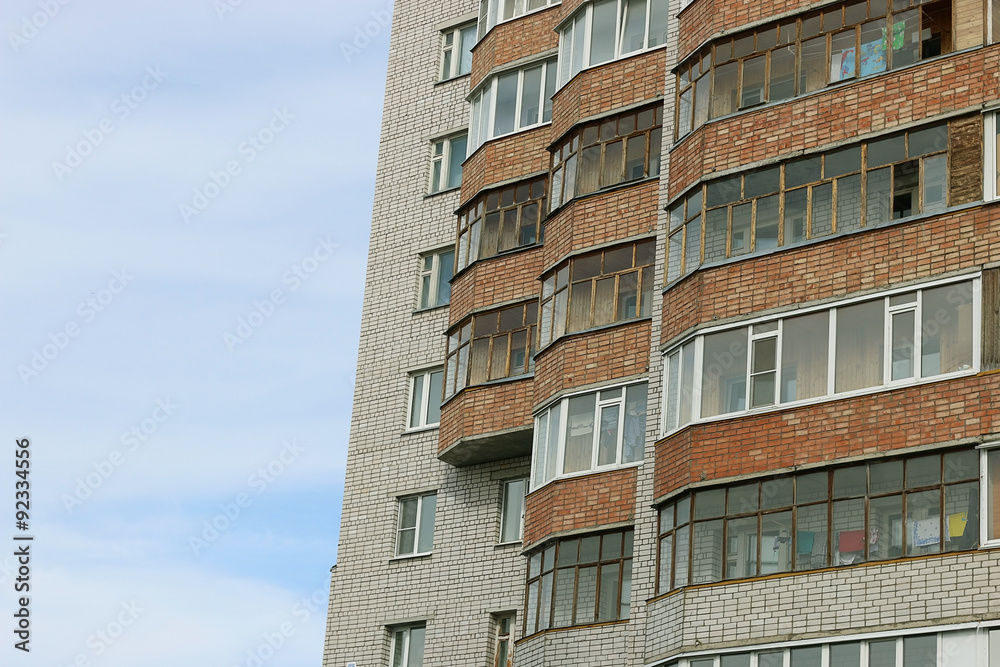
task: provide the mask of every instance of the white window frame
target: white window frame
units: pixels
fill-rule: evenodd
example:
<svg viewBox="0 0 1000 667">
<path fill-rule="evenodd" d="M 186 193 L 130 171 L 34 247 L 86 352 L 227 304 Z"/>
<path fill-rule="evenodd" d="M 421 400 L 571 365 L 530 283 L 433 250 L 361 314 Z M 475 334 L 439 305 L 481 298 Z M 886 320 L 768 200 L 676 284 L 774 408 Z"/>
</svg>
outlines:
<svg viewBox="0 0 1000 667">
<path fill-rule="evenodd" d="M 469 74 L 471 70 L 471 50 L 477 41 L 476 34 L 476 22 L 468 22 L 443 30 L 441 36 L 441 68 L 439 73 L 440 81 L 445 81 Z M 463 71 L 462 62 L 463 64 L 465 52 L 469 52 L 469 68 Z M 462 36 L 470 30 L 467 43 Z M 468 44 L 468 49 L 463 48 Z"/>
<path fill-rule="evenodd" d="M 398 664 L 404 667 L 422 667 L 423 662 L 422 658 L 425 647 L 424 643 L 426 639 L 426 625 L 424 623 L 390 628 L 392 639 L 392 643 L 390 655 L 390 664 L 396 664 L 395 657 L 399 656 Z M 411 662 L 411 644 L 413 631 L 418 629 L 422 630 L 420 651 L 421 659 L 417 662 Z"/>
<path fill-rule="evenodd" d="M 837 644 L 860 643 L 861 667 L 869 665 L 869 643 L 890 640 L 896 640 L 895 655 L 895 667 L 903 667 L 903 642 L 907 637 L 937 635 L 937 665 L 944 667 L 955 664 L 955 655 L 948 651 L 949 635 L 964 634 L 971 644 L 966 647 L 966 653 L 974 653 L 978 659 L 966 667 L 992 667 L 989 655 L 991 634 L 997 633 L 1000 626 L 994 621 L 913 628 L 862 634 L 854 634 L 816 639 L 786 641 L 724 649 L 685 652 L 678 656 L 651 663 L 646 667 L 689 667 L 694 661 L 711 661 L 714 667 L 719 667 L 723 656 L 737 654 L 750 653 L 750 665 L 759 665 L 758 653 L 783 651 L 783 665 L 790 665 L 790 650 L 815 647 L 821 649 L 821 664 L 825 667 L 836 667 L 830 657 L 830 647 Z"/>
<path fill-rule="evenodd" d="M 404 496 L 397 499 L 397 514 L 394 558 L 407 558 L 427 555 L 433 553 L 433 536 L 435 521 L 437 495 L 436 491 L 434 492 Z M 420 551 L 421 527 L 425 521 L 424 512 L 430 512 L 429 524 L 431 532 L 431 541 L 430 550 Z M 415 526 L 402 526 L 404 514 L 403 509 L 404 503 L 416 500 Z M 407 531 L 413 531 L 413 551 L 401 552 L 402 535 Z M 433 503 L 426 503 L 427 498 L 434 498 Z"/>
<path fill-rule="evenodd" d="M 731 419 L 741 415 L 762 413 L 794 406 L 807 405 L 892 390 L 899 387 L 918 385 L 947 378 L 976 374 L 980 367 L 981 343 L 981 274 L 975 273 L 885 291 L 809 308 L 804 308 L 774 316 L 761 317 L 733 324 L 707 328 L 673 345 L 664 353 L 663 376 L 664 387 L 661 408 L 664 417 L 661 421 L 661 438 L 692 424 Z M 915 312 L 914 331 L 919 332 L 921 327 L 923 292 L 932 288 L 971 281 L 973 314 L 972 331 L 972 368 L 924 377 L 921 370 L 920 335 L 915 336 L 912 377 L 891 380 L 892 362 L 891 332 L 892 314 L 910 309 Z M 746 327 L 751 334 L 755 324 L 777 321 L 779 325 L 774 404 L 751 408 L 751 382 L 746 382 L 743 409 L 702 418 L 702 379 L 704 371 L 704 346 L 706 335 Z M 860 303 L 880 300 L 884 300 L 883 359 L 883 381 L 879 385 L 836 393 L 835 388 L 837 309 Z M 823 311 L 829 311 L 827 391 L 821 396 L 785 402 L 780 402 L 782 330 L 784 319 Z M 694 372 L 691 384 L 691 415 L 686 419 L 680 412 L 681 375 L 684 364 L 684 347 L 693 342 Z M 917 301 L 889 307 L 891 296 L 917 292 Z M 669 391 L 671 367 L 675 364 L 678 368 L 678 391 L 676 396 Z M 750 375 L 752 343 L 747 348 L 747 379 Z M 676 424 L 670 428 L 671 415 L 675 402 L 677 407 Z M 671 359 L 676 354 L 676 363 Z"/>
<path fill-rule="evenodd" d="M 1000 199 L 1000 165 L 998 151 L 1000 140 L 1000 123 L 997 122 L 1000 115 L 1000 109 L 994 109 L 984 114 L 984 200 L 989 201 Z"/>
<path fill-rule="evenodd" d="M 529 478 L 523 477 L 506 480 L 503 483 L 501 498 L 500 531 L 500 535 L 499 544 L 512 544 L 522 542 L 523 538 L 525 514 L 525 500 L 530 482 Z M 506 523 L 507 513 L 509 511 L 508 500 L 510 496 L 512 485 L 520 483 L 522 486 L 522 492 L 520 496 L 520 501 L 519 524 L 516 539 L 504 539 L 504 527 Z"/>
<path fill-rule="evenodd" d="M 430 195 L 459 188 L 461 184 L 461 174 L 457 183 L 450 183 L 449 176 L 453 161 L 458 159 L 460 163 L 464 161 L 468 153 L 468 148 L 466 148 L 466 155 L 459 156 L 455 154 L 452 147 L 456 139 L 463 138 L 468 139 L 468 135 L 465 131 L 432 140 L 431 145 L 432 150 L 429 189 Z"/>
<path fill-rule="evenodd" d="M 442 285 L 450 287 L 449 281 L 454 274 L 454 246 L 449 246 L 435 251 L 425 252 L 420 255 L 420 264 L 418 282 L 417 310 L 428 310 L 448 305 L 450 301 L 450 288 L 448 297 L 443 300 L 441 298 Z M 441 267 L 442 257 L 450 253 L 452 257 L 452 273 L 447 280 L 442 280 Z M 427 297 L 427 305 L 424 304 L 425 296 Z M 430 267 L 426 266 L 430 259 Z"/>
<path fill-rule="evenodd" d="M 1000 535 L 992 539 L 988 539 L 990 514 L 992 509 L 989 499 L 989 455 L 1000 450 L 1000 441 L 992 441 L 979 446 L 981 460 L 980 473 L 980 546 L 984 548 L 1000 548 Z M 1000 478 L 1000 470 L 996 470 L 993 475 Z"/>
<path fill-rule="evenodd" d="M 514 11 L 512 16 L 508 18 L 502 18 L 502 12 L 505 0 L 481 0 L 479 11 L 479 29 L 478 38 L 481 39 L 495 26 L 545 9 L 551 6 L 561 4 L 561 0 L 541 0 L 542 6 L 530 9 L 526 9 L 527 4 L 532 0 L 511 0 L 514 4 Z"/>
<path fill-rule="evenodd" d="M 534 463 L 529 491 L 533 491 L 556 480 L 642 465 L 644 457 L 632 462 L 623 462 L 627 392 L 628 388 L 646 384 L 645 382 L 633 382 L 623 385 L 612 385 L 598 389 L 568 394 L 536 413 L 534 419 L 533 452 L 532 459 Z M 596 395 L 591 450 L 591 465 L 585 469 L 568 473 L 561 472 L 564 468 L 568 422 L 568 406 L 570 399 L 591 394 Z M 614 463 L 598 465 L 600 450 L 600 421 L 602 409 L 617 404 L 619 409 L 617 427 L 616 457 Z M 551 415 L 557 411 L 559 415 L 559 429 L 555 443 L 555 473 L 551 478 L 545 479 L 544 470 L 552 452 L 548 451 L 548 446 L 551 441 L 544 443 L 545 451 L 539 451 L 539 421 L 545 417 L 547 425 L 551 423 Z M 600 393 L 612 391 L 619 388 L 622 392 L 619 397 L 601 400 Z M 546 427 L 547 439 L 549 434 Z"/>
<path fill-rule="evenodd" d="M 556 87 L 561 88 L 579 72 L 620 59 L 664 47 L 666 43 L 650 46 L 650 21 L 654 1 L 666 4 L 668 0 L 646 0 L 643 46 L 634 50 L 624 51 L 624 41 L 625 15 L 629 0 L 616 0 L 616 13 L 613 55 L 609 60 L 598 63 L 590 63 L 590 55 L 593 32 L 593 6 L 597 0 L 592 0 L 564 21 L 559 29 L 559 62 L 563 65 L 559 68 Z M 574 41 L 581 36 L 576 34 L 578 25 L 582 25 L 583 32 L 582 61 L 579 70 L 573 72 L 573 63 Z M 577 21 L 581 16 L 585 17 L 582 24 Z"/>
<path fill-rule="evenodd" d="M 440 374 L 440 380 L 443 384 L 443 366 L 435 367 L 410 373 L 409 378 L 408 407 L 407 414 L 406 431 L 414 431 L 434 428 L 438 427 L 440 421 L 430 421 L 430 401 L 435 399 L 431 394 L 432 377 L 435 373 Z M 414 407 L 418 410 L 417 420 L 414 424 Z M 440 406 L 442 396 L 438 398 L 438 406 Z M 415 397 L 419 402 L 415 407 L 414 403 Z M 423 378 L 421 382 L 417 383 L 417 378 Z M 419 383 L 419 396 L 416 395 L 418 391 L 417 387 Z"/>
<path fill-rule="evenodd" d="M 551 123 L 551 100 L 546 100 L 546 86 L 550 68 L 558 74 L 558 58 L 547 58 L 523 66 L 517 70 L 516 99 L 514 114 L 514 129 L 502 134 L 495 134 L 497 92 L 500 78 L 513 72 L 509 70 L 491 76 L 478 86 L 469 97 L 470 113 L 468 148 L 467 152 L 471 154 L 488 140 L 510 135 Z M 523 84 L 525 71 L 542 66 L 539 95 L 538 120 L 534 123 L 520 125 L 523 100 Z M 546 102 L 550 103 L 546 113 Z"/>
</svg>

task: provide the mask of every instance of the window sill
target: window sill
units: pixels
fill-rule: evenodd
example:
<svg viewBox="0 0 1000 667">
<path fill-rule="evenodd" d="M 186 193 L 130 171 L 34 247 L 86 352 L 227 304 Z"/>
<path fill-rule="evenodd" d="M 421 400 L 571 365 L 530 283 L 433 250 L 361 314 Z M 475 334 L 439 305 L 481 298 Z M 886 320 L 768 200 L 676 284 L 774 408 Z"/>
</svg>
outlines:
<svg viewBox="0 0 1000 667">
<path fill-rule="evenodd" d="M 411 560 L 429 558 L 433 555 L 433 552 L 423 552 L 425 553 L 413 554 L 409 554 L 396 556 L 389 559 L 389 563 L 407 561 Z"/>
<path fill-rule="evenodd" d="M 461 187 L 461 184 L 453 187 L 440 190 L 428 193 L 423 196 L 424 200 L 448 193 L 460 191 Z"/>
<path fill-rule="evenodd" d="M 500 542 L 493 546 L 495 550 L 499 550 L 510 549 L 516 547 L 521 547 L 524 542 L 521 540 L 515 540 L 517 541 Z"/>
<path fill-rule="evenodd" d="M 441 79 L 437 81 L 433 84 L 435 88 L 441 86 L 448 84 L 467 78 L 471 76 L 471 71 L 466 73 L 460 74 L 450 78 L 445 79 Z"/>
<path fill-rule="evenodd" d="M 450 302 L 444 304 L 422 308 L 413 309 L 412 314 L 415 315 L 419 315 L 449 308 Z"/>
<path fill-rule="evenodd" d="M 689 427 L 729 420 L 740 419 L 788 410 L 788 411 L 812 406 L 898 390 L 954 380 L 978 375 L 980 371 L 976 369 L 972 369 L 926 378 L 922 378 L 907 383 L 897 382 L 881 386 L 787 403 L 744 411 L 693 420 L 662 434 L 658 440 L 666 439 Z"/>
<path fill-rule="evenodd" d="M 405 429 L 402 433 L 403 436 L 417 434 L 440 429 L 439 428 L 441 424 L 437 423 L 435 424 L 422 426 Z"/>
</svg>

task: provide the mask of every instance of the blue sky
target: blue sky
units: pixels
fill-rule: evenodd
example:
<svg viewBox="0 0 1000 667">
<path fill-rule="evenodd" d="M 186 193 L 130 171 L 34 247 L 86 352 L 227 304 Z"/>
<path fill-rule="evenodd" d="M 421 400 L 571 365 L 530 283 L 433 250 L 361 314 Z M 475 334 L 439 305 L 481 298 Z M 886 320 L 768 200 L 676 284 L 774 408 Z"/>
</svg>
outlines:
<svg viewBox="0 0 1000 667">
<path fill-rule="evenodd" d="M 320 665 L 330 566 L 335 559 L 389 31 L 386 1 L 173 0 L 140 4 L 118 0 L 7 0 L 2 21 L 0 121 L 0 434 L 0 638 L 0 663 L 7 665 L 157 666 Z M 13 649 L 14 441 L 31 439 L 31 653 Z"/>
</svg>

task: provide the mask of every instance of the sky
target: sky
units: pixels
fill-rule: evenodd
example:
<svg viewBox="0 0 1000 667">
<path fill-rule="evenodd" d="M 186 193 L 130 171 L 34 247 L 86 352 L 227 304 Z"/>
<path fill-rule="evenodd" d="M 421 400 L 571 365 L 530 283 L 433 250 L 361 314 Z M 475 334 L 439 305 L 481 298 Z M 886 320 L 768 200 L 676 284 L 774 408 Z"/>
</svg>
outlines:
<svg viewBox="0 0 1000 667">
<path fill-rule="evenodd" d="M 65 0 L 4 0 L 0 55 L 0 502 L 0 664 L 53 667 L 300 666 L 321 664 L 330 567 L 335 563 L 391 13 L 386 0 L 163 0 L 152 2 Z M 15 647 L 20 598 L 28 596 L 29 653 Z M 28 481 L 27 527 L 16 527 L 16 482 Z M 15 550 L 28 545 L 29 575 L 21 582 Z M 15 476 L 17 456 L 28 459 L 27 475 Z"/>
</svg>

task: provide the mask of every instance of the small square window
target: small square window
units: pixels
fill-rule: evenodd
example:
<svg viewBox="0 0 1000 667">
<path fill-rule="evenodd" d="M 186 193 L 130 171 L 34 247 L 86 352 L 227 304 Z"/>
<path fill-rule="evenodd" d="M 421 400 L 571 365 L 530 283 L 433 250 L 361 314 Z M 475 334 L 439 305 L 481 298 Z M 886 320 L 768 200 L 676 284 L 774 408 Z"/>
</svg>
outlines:
<svg viewBox="0 0 1000 667">
<path fill-rule="evenodd" d="M 395 628 L 391 629 L 392 637 L 392 659 L 391 666 L 396 667 L 423 667 L 424 642 L 426 630 L 425 624 Z"/>
<path fill-rule="evenodd" d="M 396 546 L 396 556 L 406 556 L 427 554 L 431 553 L 433 546 L 434 518 L 436 507 L 436 493 L 419 495 L 399 498 Z"/>
<path fill-rule="evenodd" d="M 470 23 L 465 25 L 449 29 L 442 33 L 442 65 L 440 77 L 442 81 L 458 77 L 470 73 L 472 61 L 472 48 L 476 42 L 476 23 Z"/>
<path fill-rule="evenodd" d="M 503 499 L 501 517 L 501 531 L 500 542 L 505 543 L 521 541 L 523 536 L 524 522 L 524 501 L 527 484 L 527 478 L 505 481 L 503 488 Z"/>
<path fill-rule="evenodd" d="M 432 144 L 432 163 L 430 189 L 431 193 L 457 188 L 461 185 L 462 163 L 465 159 L 467 146 L 467 133 L 462 133 L 454 136 L 437 140 Z"/>
<path fill-rule="evenodd" d="M 438 368 L 410 374 L 410 405 L 408 421 L 408 429 L 416 429 L 437 425 L 440 420 L 440 406 L 442 398 L 442 389 L 443 369 Z"/>
<path fill-rule="evenodd" d="M 424 254 L 420 256 L 420 276 L 418 302 L 418 309 L 427 309 L 449 304 L 451 287 L 449 282 L 453 275 L 454 261 L 454 249 L 450 247 L 448 249 Z"/>
</svg>

